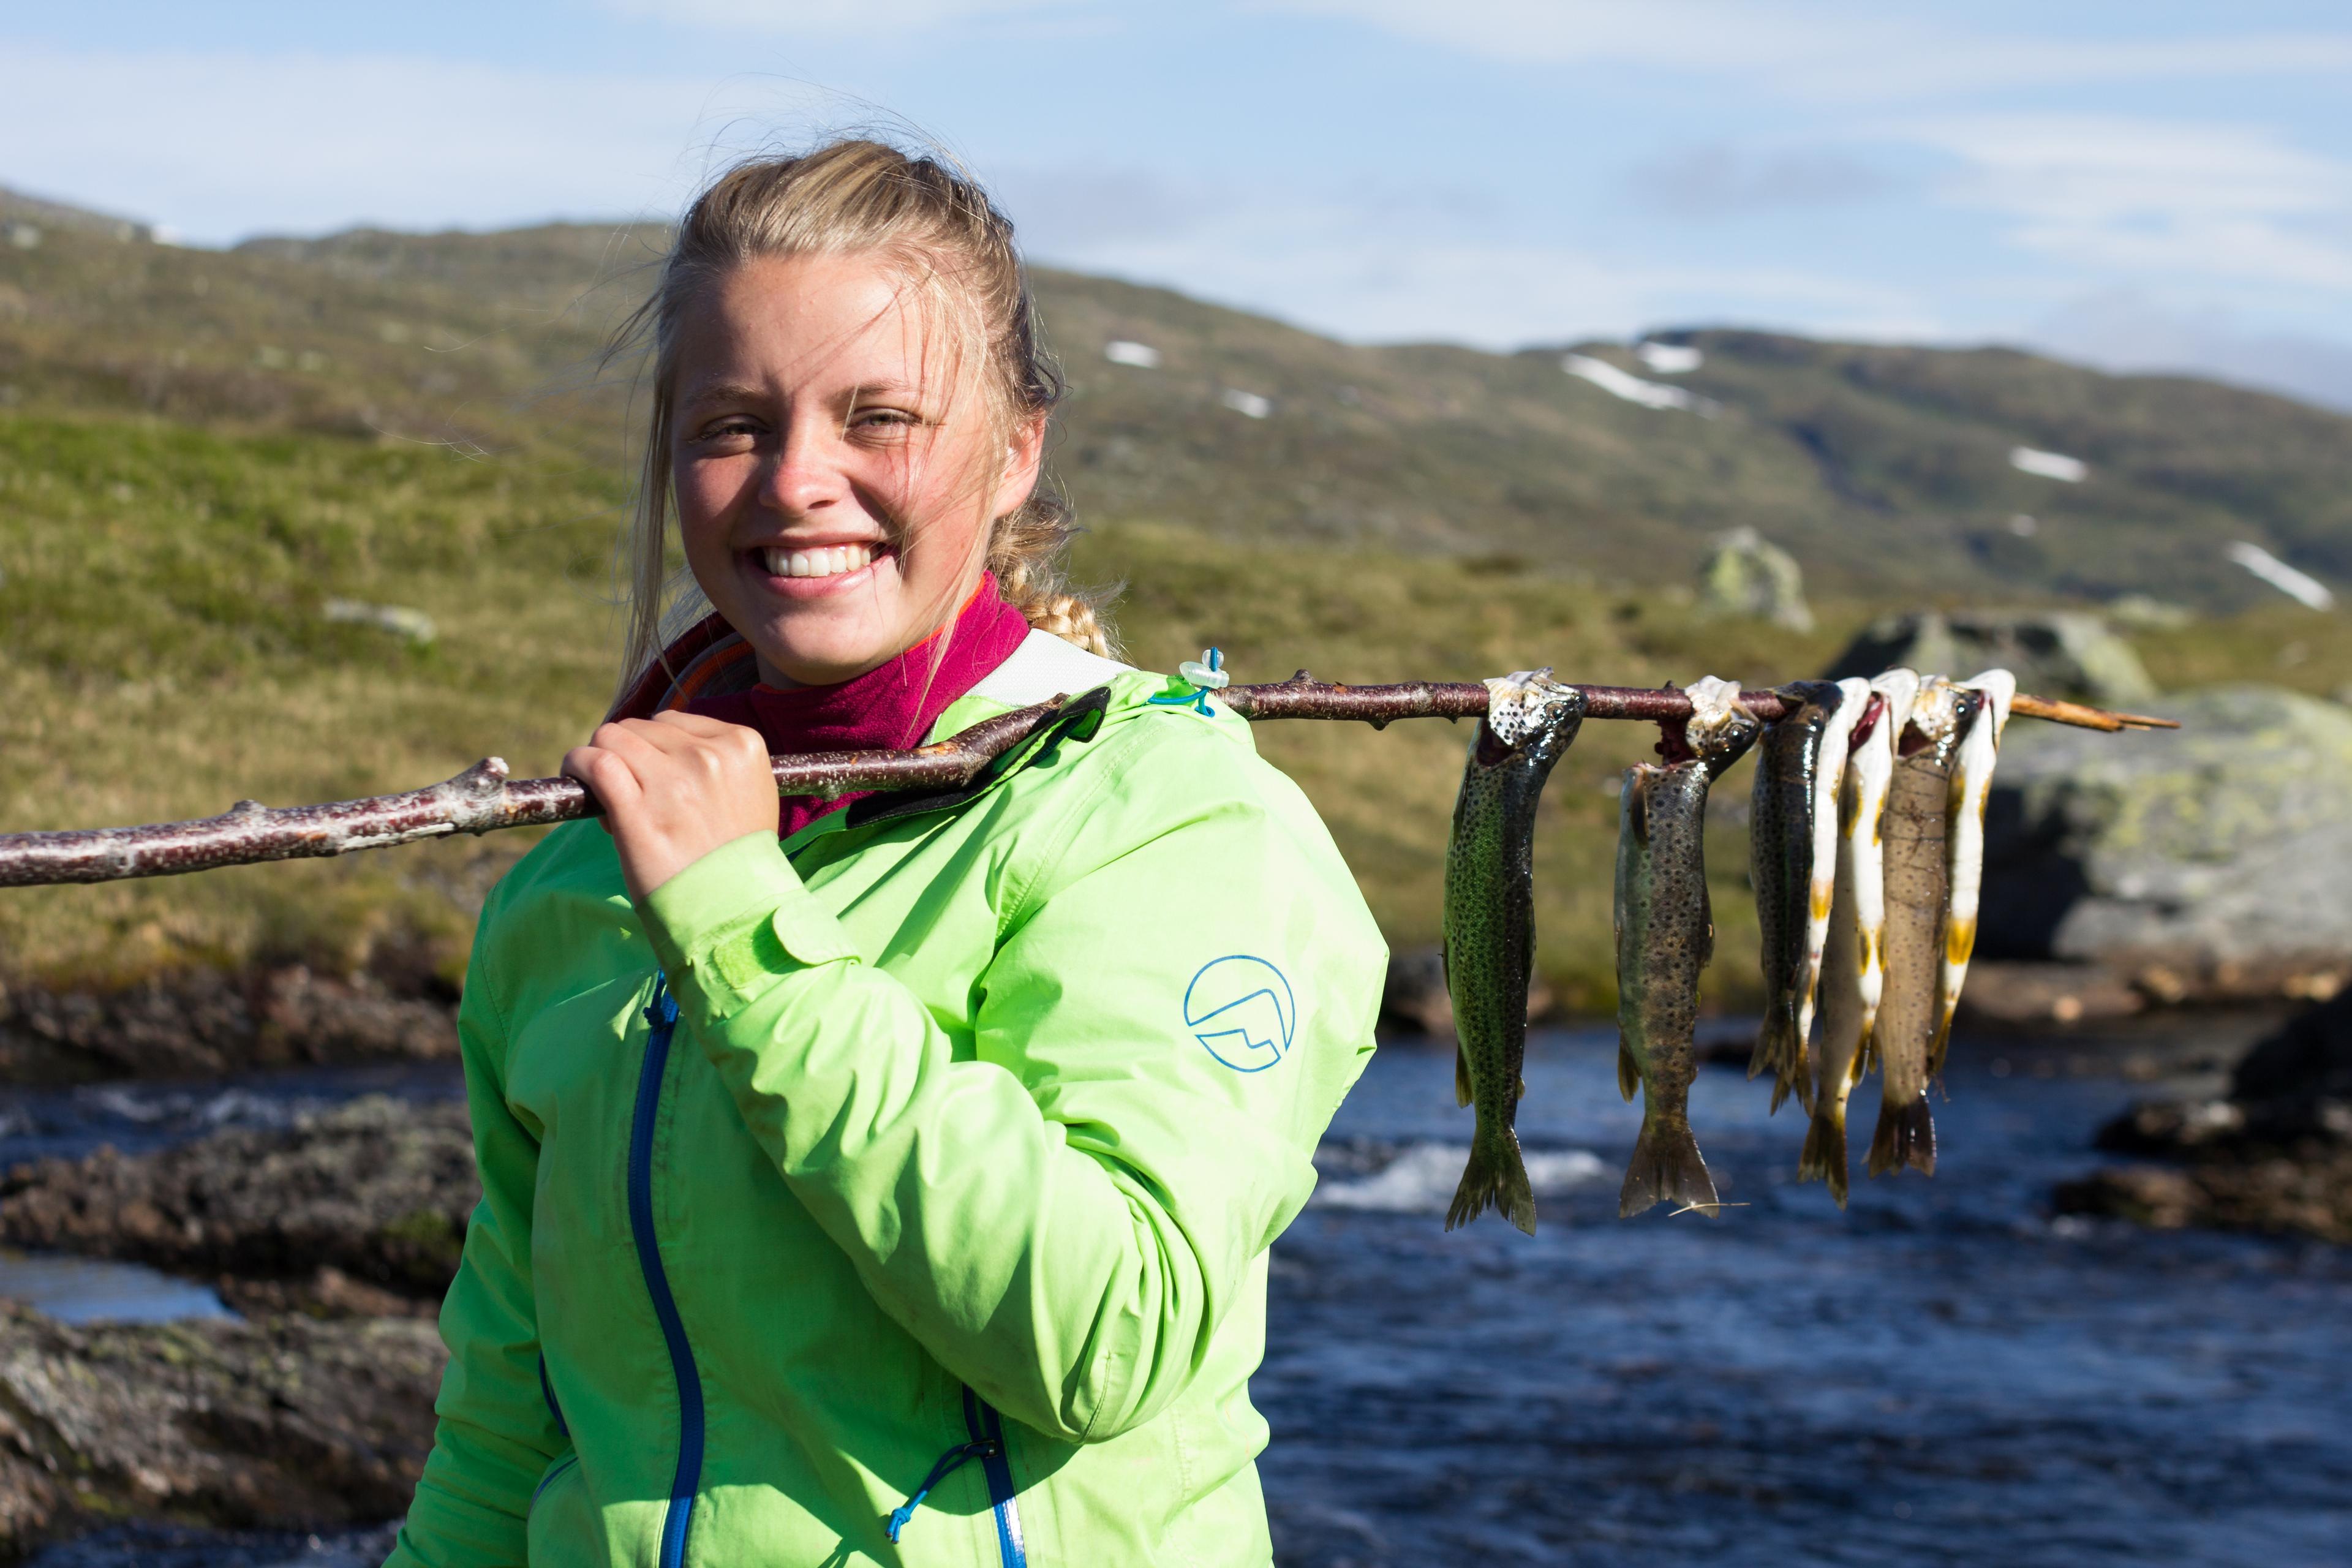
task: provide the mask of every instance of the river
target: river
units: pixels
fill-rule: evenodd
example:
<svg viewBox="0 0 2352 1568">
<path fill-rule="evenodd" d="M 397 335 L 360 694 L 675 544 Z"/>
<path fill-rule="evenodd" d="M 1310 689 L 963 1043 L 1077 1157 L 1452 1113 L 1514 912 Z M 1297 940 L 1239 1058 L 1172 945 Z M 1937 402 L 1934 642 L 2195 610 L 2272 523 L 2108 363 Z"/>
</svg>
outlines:
<svg viewBox="0 0 2352 1568">
<path fill-rule="evenodd" d="M 1284 1568 L 1518 1563 L 1587 1565 L 1832 1563 L 2316 1565 L 2352 1563 L 2352 1252 L 2315 1244 L 2137 1228 L 2047 1214 L 2051 1185 L 2094 1164 L 2092 1131 L 2131 1099 L 2162 1089 L 2069 1059 L 2073 1047 L 1962 1042 L 1937 1118 L 1943 1135 L 1938 1177 L 1857 1182 L 1848 1211 L 1790 1178 L 1803 1124 L 1729 1068 L 1706 1068 L 1693 1096 L 1693 1120 L 1728 1205 L 1724 1215 L 1614 1218 L 1616 1184 L 1639 1114 L 1618 1099 L 1610 1033 L 1551 1031 L 1533 1042 L 1520 1126 L 1542 1184 L 1540 1234 L 1526 1238 L 1493 1216 L 1450 1237 L 1440 1229 L 1470 1121 L 1453 1102 L 1451 1055 L 1401 1046 L 1381 1051 L 1338 1118 L 1324 1151 L 1324 1188 L 1276 1250 L 1266 1363 L 1253 1389 L 1275 1432 L 1262 1468 Z M 0 1161 L 262 1122 L 356 1091 L 454 1094 L 443 1069 L 372 1069 L 173 1088 L 134 1086 L 0 1096 Z M 47 1551 L 37 1568 L 341 1567 L 380 1560 L 384 1536 L 228 1536 L 130 1528 Z M 109 1275 L 110 1311 L 140 1296 L 138 1271 Z M 0 1291 L 20 1291 L 21 1262 L 0 1262 Z"/>
</svg>

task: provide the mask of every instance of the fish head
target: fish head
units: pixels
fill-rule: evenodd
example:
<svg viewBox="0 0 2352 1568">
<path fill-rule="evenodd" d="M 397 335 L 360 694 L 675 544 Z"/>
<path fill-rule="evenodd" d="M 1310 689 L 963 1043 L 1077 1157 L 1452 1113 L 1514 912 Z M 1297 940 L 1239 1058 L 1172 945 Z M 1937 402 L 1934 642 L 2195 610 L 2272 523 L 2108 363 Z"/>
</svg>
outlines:
<svg viewBox="0 0 2352 1568">
<path fill-rule="evenodd" d="M 1961 714 L 1958 688 L 1944 676 L 1933 675 L 1921 679 L 1909 715 L 1909 726 L 1931 744 L 1939 743 L 1949 736 L 1958 723 Z"/>
<path fill-rule="evenodd" d="M 1556 759 L 1572 742 L 1585 711 L 1586 699 L 1582 689 L 1553 680 L 1551 667 L 1485 680 L 1490 700 L 1483 731 L 1512 752 L 1526 752 L 1543 762 Z"/>
<path fill-rule="evenodd" d="M 1685 689 L 1693 709 L 1685 729 L 1685 742 L 1715 777 L 1742 757 L 1761 732 L 1762 724 L 1743 706 L 1739 683 L 1708 676 Z"/>
<path fill-rule="evenodd" d="M 2005 726 L 2016 694 L 2016 679 L 2012 673 L 2005 669 L 1994 668 L 1983 672 L 1963 684 L 1967 688 L 1982 693 L 1986 700 L 1986 714 L 1990 716 L 1993 744 L 1997 747 Z"/>
<path fill-rule="evenodd" d="M 1920 689 L 1920 677 L 1914 671 L 1901 667 L 1883 672 L 1869 682 L 1871 689 L 1885 700 L 1880 721 L 1891 732 L 1898 735 L 1909 720 L 1911 710 Z"/>
</svg>

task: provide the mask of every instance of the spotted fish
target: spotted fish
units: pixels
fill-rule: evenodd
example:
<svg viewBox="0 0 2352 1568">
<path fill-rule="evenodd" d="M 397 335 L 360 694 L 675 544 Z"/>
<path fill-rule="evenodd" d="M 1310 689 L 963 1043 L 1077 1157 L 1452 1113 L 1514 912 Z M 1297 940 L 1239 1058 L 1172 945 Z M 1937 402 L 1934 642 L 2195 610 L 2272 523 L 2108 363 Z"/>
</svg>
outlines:
<svg viewBox="0 0 2352 1568">
<path fill-rule="evenodd" d="M 1895 740 L 1908 719 L 1918 679 L 1912 671 L 1898 668 L 1868 682 L 1856 679 L 1842 683 L 1855 716 L 1835 816 L 1838 836 L 1820 987 L 1821 1035 L 1810 1125 L 1799 1163 L 1799 1180 L 1825 1180 L 1842 1207 L 1847 1199 L 1849 1168 L 1846 1120 L 1849 1097 L 1863 1077 L 1867 1047 L 1882 994 L 1882 949 L 1885 927 L 1882 818 L 1895 761 Z"/>
<path fill-rule="evenodd" d="M 1761 726 L 1740 704 L 1738 684 L 1707 678 L 1687 689 L 1694 708 L 1679 747 L 1668 745 L 1665 766 L 1638 763 L 1628 771 L 1621 799 L 1621 826 L 1614 888 L 1622 1091 L 1629 1100 L 1638 1085 L 1643 1095 L 1643 1123 L 1621 1192 L 1621 1215 L 1631 1216 L 1663 1200 L 1713 1214 L 1718 1198 L 1688 1121 L 1687 1095 L 1697 1068 L 1694 1035 L 1700 973 L 1712 956 L 1714 933 L 1704 862 L 1704 820 L 1709 785 L 1753 744 Z"/>
<path fill-rule="evenodd" d="M 1459 1103 L 1476 1106 L 1476 1120 L 1469 1158 L 1446 1218 L 1448 1231 L 1493 1208 L 1530 1236 L 1536 1231 L 1536 1207 L 1513 1124 L 1521 1095 L 1528 996 L 1535 948 L 1532 884 L 1532 846 L 1537 805 L 1551 768 L 1573 743 L 1586 708 L 1582 691 L 1553 681 L 1547 668 L 1488 680 L 1489 708 L 1469 748 L 1445 863 L 1443 922 L 1444 966 L 1458 1038 L 1456 1077 Z"/>
<path fill-rule="evenodd" d="M 1847 740 L 1856 714 L 1841 685 L 1801 681 L 1777 689 L 1790 708 L 1765 730 L 1759 744 L 1751 802 L 1751 881 L 1758 898 L 1765 1015 L 1748 1072 L 1751 1079 L 1767 1070 L 1774 1074 L 1773 1111 L 1792 1091 L 1809 1110 L 1812 1092 L 1806 1057 L 1836 857 L 1836 788 L 1843 770 Z"/>
<path fill-rule="evenodd" d="M 1883 820 L 1886 913 L 1884 991 L 1873 1031 L 1874 1050 L 1883 1073 L 1881 1112 L 1868 1159 L 1873 1176 L 1909 1166 L 1932 1176 L 1935 1161 L 1934 1129 L 1927 1097 L 1929 1057 L 1941 1011 L 1941 973 L 1949 895 L 1948 828 L 1953 766 L 1975 694 L 1964 704 L 1957 688 L 1941 677 L 1923 680 L 1908 722 L 1898 733 L 1896 757 Z"/>
</svg>

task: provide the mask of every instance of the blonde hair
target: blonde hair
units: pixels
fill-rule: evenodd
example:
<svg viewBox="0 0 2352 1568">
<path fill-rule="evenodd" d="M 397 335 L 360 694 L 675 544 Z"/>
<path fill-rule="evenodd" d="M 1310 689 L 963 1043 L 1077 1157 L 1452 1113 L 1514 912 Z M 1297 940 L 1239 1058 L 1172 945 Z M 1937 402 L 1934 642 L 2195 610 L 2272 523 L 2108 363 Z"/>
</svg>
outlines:
<svg viewBox="0 0 2352 1568">
<path fill-rule="evenodd" d="M 737 265 L 767 257 L 873 253 L 897 268 L 961 330 L 960 364 L 973 368 L 991 418 L 1004 430 L 1050 415 L 1064 395 L 1063 376 L 1045 345 L 1011 224 L 973 179 L 938 156 L 914 156 L 874 139 L 843 139 L 800 156 L 753 158 L 727 170 L 697 198 L 681 222 L 653 291 L 615 336 L 612 357 L 634 348 L 650 348 L 649 416 L 634 514 L 625 545 L 628 620 L 621 683 L 625 692 L 676 637 L 710 610 L 688 573 L 669 567 L 668 535 L 673 496 L 670 455 L 678 322 L 697 293 Z M 1033 626 L 1107 658 L 1117 650 L 1096 595 L 1073 589 L 1064 575 L 1063 560 L 1076 530 L 1066 500 L 1042 479 L 1021 507 L 990 522 L 984 558 L 1005 596 Z"/>
</svg>

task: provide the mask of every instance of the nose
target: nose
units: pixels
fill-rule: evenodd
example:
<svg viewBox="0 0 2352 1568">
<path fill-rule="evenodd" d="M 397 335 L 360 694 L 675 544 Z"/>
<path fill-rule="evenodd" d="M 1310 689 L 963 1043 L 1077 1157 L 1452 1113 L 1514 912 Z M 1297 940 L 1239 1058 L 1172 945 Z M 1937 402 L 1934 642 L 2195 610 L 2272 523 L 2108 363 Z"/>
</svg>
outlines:
<svg viewBox="0 0 2352 1568">
<path fill-rule="evenodd" d="M 787 517 L 808 516 L 841 500 L 849 489 L 828 430 L 813 428 L 797 422 L 785 431 L 761 479 L 759 499 L 762 505 Z"/>
</svg>

